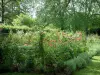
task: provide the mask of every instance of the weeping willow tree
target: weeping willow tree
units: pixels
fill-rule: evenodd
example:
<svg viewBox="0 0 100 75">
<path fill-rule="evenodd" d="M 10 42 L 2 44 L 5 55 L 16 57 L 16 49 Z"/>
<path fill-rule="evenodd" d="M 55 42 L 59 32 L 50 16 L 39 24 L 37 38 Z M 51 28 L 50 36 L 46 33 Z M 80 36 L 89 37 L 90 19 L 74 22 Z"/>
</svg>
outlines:
<svg viewBox="0 0 100 75">
<path fill-rule="evenodd" d="M 97 0 L 96 1 L 90 0 L 73 0 L 71 4 L 71 6 L 69 6 L 69 9 L 73 9 L 70 11 L 73 12 L 73 15 L 71 14 L 72 19 L 71 20 L 69 23 L 72 27 L 72 29 L 77 30 L 85 30 L 85 31 L 90 28 L 93 27 L 95 26 L 92 26 L 93 21 L 92 23 L 93 19 L 91 18 L 95 17 L 92 15 L 100 13 L 100 11 L 99 6 L 100 8 L 99 4 L 100 2 Z"/>
<path fill-rule="evenodd" d="M 93 15 L 96 14 L 100 13 L 100 8 L 99 10 L 100 5 L 100 1 L 98 0 L 42 0 L 42 6 L 40 8 L 39 10 L 38 8 L 37 15 L 41 22 L 42 23 L 46 25 L 51 24 L 53 24 L 61 28 L 61 30 L 67 29 L 72 30 L 84 30 L 84 31 L 88 29 L 92 26 Z"/>
<path fill-rule="evenodd" d="M 67 8 L 70 2 L 70 0 L 45 0 L 42 2 L 44 2 L 42 7 L 39 11 L 38 9 L 38 15 L 37 13 L 38 17 L 42 20 L 40 21 L 43 22 L 47 25 L 52 23 L 53 24 L 59 26 L 57 27 L 61 27 L 61 30 L 64 30 L 65 26 L 64 28 L 66 19 L 67 12 Z"/>
<path fill-rule="evenodd" d="M 61 30 L 74 30 L 74 31 L 78 30 L 82 30 L 86 31 L 85 30 L 90 28 L 94 26 L 96 24 L 92 24 L 93 20 L 97 17 L 94 16 L 94 14 L 99 14 L 100 12 L 100 0 L 4 0 L 4 7 L 5 11 L 4 16 L 6 17 L 4 17 L 7 23 L 11 22 L 13 19 L 14 18 L 21 13 L 25 13 L 29 12 L 34 13 L 36 14 L 37 12 L 37 17 L 40 24 L 45 25 L 53 24 L 54 25 L 61 28 Z"/>
</svg>

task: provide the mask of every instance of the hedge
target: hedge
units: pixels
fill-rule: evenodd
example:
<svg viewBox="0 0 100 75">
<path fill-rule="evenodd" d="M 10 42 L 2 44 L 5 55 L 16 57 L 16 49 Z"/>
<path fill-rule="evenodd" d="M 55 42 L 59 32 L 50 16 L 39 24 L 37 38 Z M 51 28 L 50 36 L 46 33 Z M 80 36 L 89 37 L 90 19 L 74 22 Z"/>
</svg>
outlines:
<svg viewBox="0 0 100 75">
<path fill-rule="evenodd" d="M 0 25 L 0 28 L 12 30 L 12 29 L 19 30 L 33 30 L 33 29 L 26 26 L 17 26 L 5 25 Z"/>
</svg>

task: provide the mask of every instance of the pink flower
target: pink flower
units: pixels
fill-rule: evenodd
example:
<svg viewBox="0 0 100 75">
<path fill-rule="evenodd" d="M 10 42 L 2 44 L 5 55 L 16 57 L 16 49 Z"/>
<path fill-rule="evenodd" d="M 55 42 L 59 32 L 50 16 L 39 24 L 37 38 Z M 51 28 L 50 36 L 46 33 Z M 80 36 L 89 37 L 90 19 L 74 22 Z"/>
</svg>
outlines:
<svg viewBox="0 0 100 75">
<path fill-rule="evenodd" d="M 24 44 L 24 46 L 28 46 L 28 44 Z"/>
<path fill-rule="evenodd" d="M 75 41 L 79 41 L 82 40 L 82 39 L 83 38 L 79 37 L 75 39 L 77 40 Z"/>
<path fill-rule="evenodd" d="M 50 40 L 48 43 L 48 45 L 52 47 L 56 47 L 56 43 L 55 45 L 56 41 L 57 40 Z"/>
</svg>

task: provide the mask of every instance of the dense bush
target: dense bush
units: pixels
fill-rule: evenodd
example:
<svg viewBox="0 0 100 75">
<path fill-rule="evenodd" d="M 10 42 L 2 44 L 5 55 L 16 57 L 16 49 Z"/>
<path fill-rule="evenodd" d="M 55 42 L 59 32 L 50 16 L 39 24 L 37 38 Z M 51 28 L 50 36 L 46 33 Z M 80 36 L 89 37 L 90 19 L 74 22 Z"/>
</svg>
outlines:
<svg viewBox="0 0 100 75">
<path fill-rule="evenodd" d="M 17 32 L 19 30 L 20 31 L 21 30 L 25 32 L 28 31 L 32 31 L 36 30 L 36 27 L 32 28 L 30 28 L 26 26 L 18 26 L 6 25 L 1 25 L 0 27 L 1 31 L 0 32 L 5 33 L 9 33 L 10 31 Z"/>
<path fill-rule="evenodd" d="M 66 63 L 65 61 L 65 67 L 67 64 L 67 67 L 69 67 L 71 71 L 75 71 L 77 69 L 83 68 L 87 66 L 85 65 L 89 65 L 87 64 L 91 62 L 91 60 L 90 59 L 94 56 L 100 53 L 100 38 L 99 40 L 100 37 L 97 35 L 89 35 L 87 38 L 87 43 L 86 44 L 89 49 L 87 52 L 81 53 L 76 57 L 67 61 Z"/>
<path fill-rule="evenodd" d="M 11 29 L 20 30 L 32 30 L 32 29 L 26 26 L 17 26 L 5 25 L 1 25 L 0 28 L 5 29 L 13 30 Z"/>
<path fill-rule="evenodd" d="M 64 65 L 70 68 L 71 71 L 75 71 L 77 67 L 74 59 L 70 59 L 72 60 L 68 60 L 67 62 L 64 62 Z"/>
<path fill-rule="evenodd" d="M 96 35 L 89 35 L 87 39 L 87 45 L 89 49 L 88 53 L 91 59 L 94 55 L 95 55 L 99 53 L 100 53 L 100 36 Z"/>
<path fill-rule="evenodd" d="M 23 26 L 23 25 L 31 27 L 35 25 L 36 25 L 36 20 L 34 19 L 30 16 L 26 14 L 19 14 L 21 15 L 17 16 L 17 18 L 13 20 L 12 24 L 18 26 Z"/>
<path fill-rule="evenodd" d="M 20 65 L 24 65 L 22 66 L 26 65 L 26 61 L 28 61 L 29 54 L 30 55 L 32 55 L 34 58 L 34 54 L 35 54 L 37 53 L 33 51 L 37 51 L 38 48 L 36 48 L 37 46 L 35 45 L 39 45 L 36 43 L 38 42 L 38 38 L 37 33 L 32 34 L 34 33 L 25 33 L 24 35 L 24 33 L 20 31 L 16 33 L 17 34 L 12 33 L 11 32 L 7 38 L 4 38 L 6 39 L 2 42 L 3 56 L 4 64 L 8 64 L 9 67 L 10 65 L 10 67 L 14 65 L 18 64 L 18 67 Z M 31 52 L 32 54 L 30 54 Z"/>
<path fill-rule="evenodd" d="M 78 69 L 86 67 L 86 66 L 90 61 L 90 59 L 88 53 L 84 52 L 86 53 L 82 53 L 76 57 L 65 62 L 64 63 L 65 66 L 70 68 L 71 72 L 72 72 Z"/>
<path fill-rule="evenodd" d="M 80 32 L 72 33 L 60 31 L 59 29 L 51 29 L 47 31 L 46 30 L 42 32 L 29 32 L 31 31 L 24 33 L 23 31 L 19 31 L 16 33 L 10 32 L 9 36 L 5 38 L 1 45 L 3 50 L 3 64 L 5 65 L 13 71 L 18 71 L 23 72 L 23 71 L 27 72 L 36 71 L 44 72 L 48 73 L 49 72 L 51 73 L 56 71 L 58 72 L 65 71 L 66 68 L 72 69 L 73 72 L 77 67 L 81 68 L 81 66 L 85 66 L 87 62 L 84 61 L 88 58 L 83 57 L 85 58 L 77 57 L 80 53 L 82 53 L 88 51 L 86 44 L 84 33 Z M 69 62 L 67 61 L 70 59 L 74 59 Z M 77 60 L 81 60 L 83 61 L 82 65 L 80 61 Z M 74 63 L 76 59 L 76 63 L 75 66 Z M 68 65 L 70 64 L 71 64 L 69 68 Z M 78 63 L 80 63 L 80 65 L 77 64 Z M 74 65 L 74 67 L 72 67 L 73 65 Z M 71 67 L 73 68 L 70 68 Z"/>
<path fill-rule="evenodd" d="M 45 35 L 44 40 L 44 49 L 46 54 L 45 57 L 45 63 L 48 64 L 53 64 L 51 65 L 53 69 L 54 67 L 55 69 L 53 70 L 57 69 L 61 70 L 63 68 L 64 70 L 64 62 L 66 62 L 68 60 L 78 56 L 79 54 L 83 52 L 88 51 L 88 49 L 85 43 L 86 43 L 84 33 L 78 32 L 75 33 L 63 32 L 56 29 L 54 31 L 53 29 L 50 31 L 42 33 Z M 57 66 L 54 66 L 55 65 Z"/>
<path fill-rule="evenodd" d="M 98 41 L 99 37 L 97 36 L 92 36 L 91 38 L 87 38 L 87 42 L 86 42 L 84 33 L 80 32 L 79 31 L 75 33 L 71 32 L 61 31 L 58 29 L 52 29 L 54 28 L 46 30 L 39 32 L 32 32 L 30 31 L 25 33 L 22 31 L 18 31 L 17 33 L 9 32 L 11 33 L 7 36 L 9 37 L 5 37 L 4 40 L 1 45 L 2 49 L 3 61 L 0 68 L 1 72 L 3 70 L 7 71 L 11 70 L 9 71 L 29 72 L 35 71 L 38 72 L 53 73 L 57 72 L 55 73 L 66 73 L 66 72 L 70 74 L 74 71 L 78 69 L 84 68 L 90 62 L 90 58 L 98 53 L 99 49 L 99 46 L 94 42 L 98 42 Z M 91 44 L 95 43 L 95 45 L 94 46 Z M 93 50 L 95 46 L 96 48 L 97 49 Z M 98 39 L 94 39 L 97 38 L 98 38 Z M 88 49 L 89 46 L 89 51 Z M 6 70 L 5 68 L 6 66 Z"/>
</svg>

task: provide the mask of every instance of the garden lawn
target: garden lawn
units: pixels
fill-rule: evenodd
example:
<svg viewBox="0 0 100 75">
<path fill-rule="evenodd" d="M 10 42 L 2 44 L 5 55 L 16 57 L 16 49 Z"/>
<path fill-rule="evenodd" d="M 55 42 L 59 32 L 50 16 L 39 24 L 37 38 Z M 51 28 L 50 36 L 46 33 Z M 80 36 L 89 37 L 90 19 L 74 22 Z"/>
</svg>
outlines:
<svg viewBox="0 0 100 75">
<path fill-rule="evenodd" d="M 92 62 L 85 68 L 75 72 L 74 73 L 73 75 L 100 75 L 100 54 L 96 56 L 95 55 L 92 59 Z"/>
</svg>

